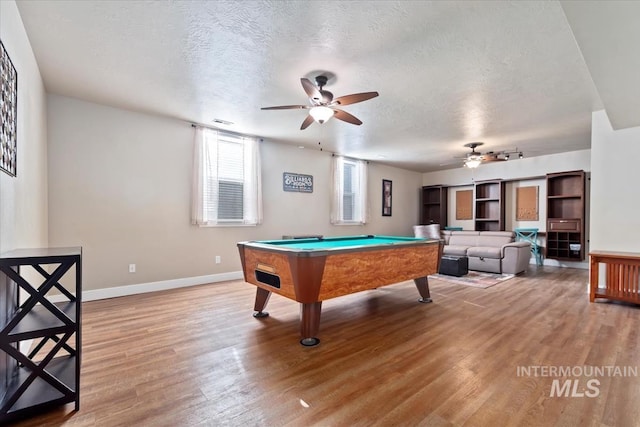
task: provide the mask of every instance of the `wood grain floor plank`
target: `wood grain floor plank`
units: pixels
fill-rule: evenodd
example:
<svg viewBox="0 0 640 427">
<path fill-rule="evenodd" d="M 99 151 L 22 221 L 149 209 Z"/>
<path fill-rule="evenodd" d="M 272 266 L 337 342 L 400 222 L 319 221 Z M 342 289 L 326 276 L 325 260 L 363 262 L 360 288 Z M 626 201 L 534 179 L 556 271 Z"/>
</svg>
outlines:
<svg viewBox="0 0 640 427">
<path fill-rule="evenodd" d="M 600 377 L 599 397 L 551 397 L 552 382 L 559 378 L 551 376 L 518 375 L 518 368 L 536 366 L 638 366 L 640 307 L 617 303 L 588 303 L 588 271 L 532 266 L 526 273 L 486 290 L 431 280 L 433 304 L 420 304 L 412 281 L 324 301 L 317 348 L 299 346 L 299 307 L 295 302 L 273 295 L 267 308 L 271 315 L 261 320 L 251 317 L 256 287 L 239 281 L 207 285 L 84 303 L 81 411 L 74 413 L 69 405 L 18 423 L 19 427 L 42 426 L 389 426 L 636 426 L 640 415 L 640 377 Z"/>
</svg>

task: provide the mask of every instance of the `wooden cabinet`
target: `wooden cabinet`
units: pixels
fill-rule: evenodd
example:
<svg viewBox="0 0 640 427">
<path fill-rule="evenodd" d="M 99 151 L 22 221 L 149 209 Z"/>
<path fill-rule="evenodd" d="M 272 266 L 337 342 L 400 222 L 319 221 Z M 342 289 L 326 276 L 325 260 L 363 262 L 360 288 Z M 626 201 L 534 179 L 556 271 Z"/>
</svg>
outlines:
<svg viewBox="0 0 640 427">
<path fill-rule="evenodd" d="M 4 301 L 0 305 L 0 396 L 0 424 L 56 406 L 75 402 L 75 410 L 79 409 L 80 363 L 81 349 L 81 248 L 47 248 L 16 250 L 0 254 L 0 295 Z M 57 292 L 56 299 L 63 302 L 52 302 L 50 295 Z M 62 283 L 75 286 L 71 293 Z M 24 302 L 20 303 L 19 290 L 25 295 Z"/>
<path fill-rule="evenodd" d="M 571 171 L 566 172 L 547 174 L 546 182 L 547 186 L 547 235 L 546 258 L 570 261 L 584 261 L 585 246 L 584 230 L 585 202 L 584 198 L 585 192 L 585 171 Z"/>
<path fill-rule="evenodd" d="M 491 180 L 489 181 L 480 181 L 476 182 L 474 187 L 475 209 L 475 231 L 505 231 L 505 192 L 506 186 L 504 181 L 500 180 Z"/>
<path fill-rule="evenodd" d="M 640 285 L 639 281 L 640 261 L 640 253 L 604 251 L 593 251 L 590 254 L 590 302 L 594 302 L 596 298 L 603 298 L 640 304 Z M 603 277 L 600 277 L 600 264 L 604 264 L 604 272 Z M 601 287 L 601 278 L 604 283 Z"/>
<path fill-rule="evenodd" d="M 421 203 L 420 224 L 423 225 L 436 224 L 440 224 L 442 230 L 447 224 L 447 202 L 448 196 L 447 191 L 447 187 L 441 186 L 422 186 Z"/>
</svg>

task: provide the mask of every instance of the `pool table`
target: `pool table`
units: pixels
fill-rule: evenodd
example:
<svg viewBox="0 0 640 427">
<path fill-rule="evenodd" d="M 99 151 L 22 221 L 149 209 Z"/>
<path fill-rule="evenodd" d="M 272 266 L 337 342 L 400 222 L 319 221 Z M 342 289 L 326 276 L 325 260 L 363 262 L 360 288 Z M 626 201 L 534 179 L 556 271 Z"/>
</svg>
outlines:
<svg viewBox="0 0 640 427">
<path fill-rule="evenodd" d="M 252 241 L 238 243 L 245 281 L 257 286 L 254 308 L 254 317 L 264 317 L 269 315 L 264 310 L 273 292 L 301 303 L 301 319 L 300 324 L 301 344 L 307 346 L 317 345 L 322 301 L 341 296 L 413 279 L 420 295 L 420 302 L 431 302 L 427 275 L 437 273 L 442 251 L 441 240 L 405 237 L 363 235 L 361 236 L 333 237 L 287 240 Z"/>
</svg>

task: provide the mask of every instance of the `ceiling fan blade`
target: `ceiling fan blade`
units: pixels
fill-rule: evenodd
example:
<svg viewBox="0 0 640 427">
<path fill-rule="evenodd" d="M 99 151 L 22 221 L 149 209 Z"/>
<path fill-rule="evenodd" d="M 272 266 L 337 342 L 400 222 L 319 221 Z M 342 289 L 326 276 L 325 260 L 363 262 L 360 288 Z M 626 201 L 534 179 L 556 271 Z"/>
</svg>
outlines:
<svg viewBox="0 0 640 427">
<path fill-rule="evenodd" d="M 310 107 L 303 105 L 287 105 L 285 106 L 263 107 L 260 109 L 262 110 L 272 110 L 291 109 L 306 109 Z"/>
<path fill-rule="evenodd" d="M 307 115 L 301 126 L 300 130 L 303 130 L 310 126 L 314 121 L 314 119 L 311 115 Z"/>
<path fill-rule="evenodd" d="M 334 109 L 335 112 L 334 117 L 340 120 L 356 125 L 360 125 L 363 123 L 359 119 L 349 113 L 346 112 L 342 110 L 336 109 Z"/>
<path fill-rule="evenodd" d="M 356 103 L 368 100 L 373 98 L 379 96 L 379 92 L 367 92 L 363 93 L 360 93 L 342 96 L 335 99 L 332 103 L 332 105 L 347 105 Z"/>
<path fill-rule="evenodd" d="M 309 98 L 315 102 L 320 102 L 322 99 L 322 95 L 320 91 L 309 79 L 305 78 L 301 78 L 301 83 L 305 91 Z"/>
</svg>

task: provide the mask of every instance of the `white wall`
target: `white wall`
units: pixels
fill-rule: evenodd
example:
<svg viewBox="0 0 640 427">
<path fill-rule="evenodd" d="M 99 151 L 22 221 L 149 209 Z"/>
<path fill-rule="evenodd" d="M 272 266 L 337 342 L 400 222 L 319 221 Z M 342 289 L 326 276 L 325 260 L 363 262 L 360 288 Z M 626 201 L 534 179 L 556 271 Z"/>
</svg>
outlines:
<svg viewBox="0 0 640 427">
<path fill-rule="evenodd" d="M 591 249 L 598 250 L 640 252 L 640 191 L 637 186 L 640 179 L 640 169 L 637 164 L 637 160 L 640 156 L 640 127 L 630 128 L 614 131 L 604 110 L 592 113 L 592 144 L 591 175 L 592 179 L 590 212 L 591 222 Z"/>
<path fill-rule="evenodd" d="M 267 141 L 261 144 L 263 182 L 264 224 L 254 227 L 197 227 L 190 224 L 190 217 L 193 129 L 188 123 L 104 106 L 55 95 L 48 95 L 50 188 L 49 206 L 50 240 L 52 246 L 84 246 L 84 287 L 89 290 L 233 272 L 241 269 L 236 243 L 245 240 L 280 238 L 284 234 L 318 234 L 327 235 L 376 234 L 412 235 L 412 226 L 417 223 L 421 174 L 373 163 L 369 164 L 369 194 L 371 221 L 365 226 L 333 226 L 329 224 L 330 153 Z M 314 191 L 310 194 L 283 192 L 282 175 L 284 171 L 313 175 Z M 381 217 L 382 178 L 393 180 L 393 217 Z M 138 265 L 136 274 L 127 273 L 130 262 Z M 222 264 L 214 264 L 215 255 L 221 256 Z"/>
<path fill-rule="evenodd" d="M 17 248 L 47 247 L 47 182 L 46 97 L 43 82 L 32 50 L 16 5 L 13 0 L 1 0 L 0 5 L 0 37 L 16 69 L 18 77 L 17 124 L 17 177 L 12 177 L 0 171 L 0 253 Z"/>
</svg>

